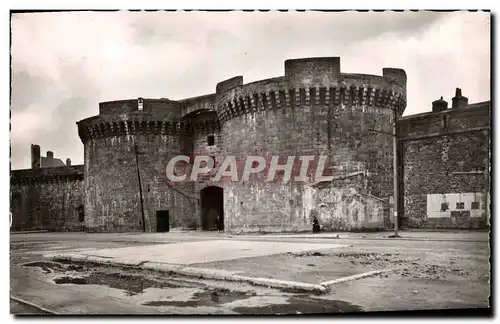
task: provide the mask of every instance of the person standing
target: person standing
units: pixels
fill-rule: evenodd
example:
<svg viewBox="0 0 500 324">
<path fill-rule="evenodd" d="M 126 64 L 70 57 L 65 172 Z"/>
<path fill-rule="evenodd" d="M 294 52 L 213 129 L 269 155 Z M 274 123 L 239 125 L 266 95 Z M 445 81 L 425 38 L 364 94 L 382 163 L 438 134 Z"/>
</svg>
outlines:
<svg viewBox="0 0 500 324">
<path fill-rule="evenodd" d="M 319 222 L 316 216 L 316 214 L 313 218 L 313 233 L 315 234 L 320 232 L 320 227 Z"/>
<path fill-rule="evenodd" d="M 217 217 L 217 227 L 219 234 L 222 230 L 222 215 L 218 214 Z"/>
</svg>

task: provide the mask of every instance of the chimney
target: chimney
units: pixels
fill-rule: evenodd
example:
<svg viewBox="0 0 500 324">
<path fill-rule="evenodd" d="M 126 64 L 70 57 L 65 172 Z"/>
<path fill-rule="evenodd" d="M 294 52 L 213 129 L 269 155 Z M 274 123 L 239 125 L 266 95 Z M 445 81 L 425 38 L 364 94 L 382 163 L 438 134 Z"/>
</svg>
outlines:
<svg viewBox="0 0 500 324">
<path fill-rule="evenodd" d="M 72 159 L 68 158 L 66 160 L 66 166 L 69 167 L 71 166 L 71 160 Z"/>
<path fill-rule="evenodd" d="M 462 96 L 462 93 L 460 88 L 456 88 L 455 98 L 454 96 L 452 99 L 452 109 L 458 108 L 462 108 L 467 106 L 468 104 L 468 98 Z"/>
<path fill-rule="evenodd" d="M 31 147 L 31 168 L 33 169 L 37 169 L 41 167 L 41 158 L 40 147 L 41 146 L 32 144 Z"/>
<path fill-rule="evenodd" d="M 54 156 L 54 153 L 51 151 L 47 151 L 46 155 L 47 159 L 52 160 Z"/>
<path fill-rule="evenodd" d="M 432 102 L 432 112 L 439 112 L 444 111 L 448 109 L 448 103 L 444 100 L 443 99 L 442 95 L 441 98 Z"/>
</svg>

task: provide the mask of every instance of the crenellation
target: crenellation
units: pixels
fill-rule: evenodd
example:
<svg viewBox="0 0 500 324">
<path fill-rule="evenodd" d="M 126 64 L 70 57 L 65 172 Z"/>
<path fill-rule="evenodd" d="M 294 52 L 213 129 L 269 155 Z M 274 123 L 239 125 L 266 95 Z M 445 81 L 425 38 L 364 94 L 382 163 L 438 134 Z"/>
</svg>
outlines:
<svg viewBox="0 0 500 324">
<path fill-rule="evenodd" d="M 314 104 L 315 105 L 319 105 L 320 103 L 320 88 L 321 87 L 318 86 L 310 88 L 310 93 L 312 93 L 313 94 L 311 100 Z"/>
<path fill-rule="evenodd" d="M 295 88 L 295 106 L 296 106 L 300 105 L 301 99 L 301 93 L 300 88 Z"/>
<path fill-rule="evenodd" d="M 330 105 L 331 95 L 330 96 L 331 92 L 331 88 L 329 88 L 325 87 L 324 90 L 325 94 L 324 96 L 325 100 L 324 104 L 327 106 L 329 106 Z"/>
<path fill-rule="evenodd" d="M 311 104 L 310 100 L 311 100 L 310 96 L 311 90 L 312 89 L 308 87 L 304 89 L 305 100 L 305 104 L 306 106 L 310 106 Z"/>
<path fill-rule="evenodd" d="M 250 98 L 250 96 L 245 96 L 247 97 L 244 97 L 243 101 L 245 113 L 250 113 L 252 108 L 251 106 L 252 104 Z"/>
<path fill-rule="evenodd" d="M 350 87 L 346 85 L 346 86 L 343 87 L 343 98 L 342 103 L 347 106 L 351 106 L 352 104 L 351 98 L 351 94 Z"/>
<path fill-rule="evenodd" d="M 99 115 L 78 122 L 78 133 L 84 145 L 85 161 L 80 173 L 39 176 L 28 174 L 13 182 L 17 185 L 37 185 L 44 183 L 68 189 L 80 185 L 79 194 L 100 199 L 81 199 L 85 212 L 85 224 L 70 222 L 72 228 L 86 226 L 87 231 L 142 231 L 139 185 L 148 188 L 143 207 L 147 225 L 146 231 L 156 231 L 156 210 L 169 210 L 171 227 L 209 229 L 213 222 L 206 219 L 209 208 L 198 202 L 206 188 L 219 187 L 223 191 L 222 204 L 225 230 L 232 232 L 252 230 L 262 226 L 280 231 L 309 229 L 311 211 L 334 198 L 339 210 L 348 210 L 350 205 L 343 200 L 347 197 L 360 206 L 356 213 L 367 214 L 363 211 L 374 203 L 380 211 L 376 222 L 353 221 L 349 212 L 342 216 L 342 229 L 388 228 L 392 225 L 388 206 L 384 205 L 393 194 L 393 138 L 384 134 L 374 134 L 367 129 L 374 127 L 385 132 L 392 132 L 394 108 L 402 115 L 406 106 L 406 73 L 402 69 L 384 68 L 381 76 L 341 73 L 340 57 L 286 60 L 284 76 L 244 84 L 242 75 L 218 83 L 213 94 L 176 101 L 167 99 L 143 99 L 143 111 L 138 111 L 138 99 L 99 103 Z M 403 152 L 401 158 L 401 193 L 406 200 L 400 213 L 408 226 L 451 226 L 450 220 L 426 219 L 425 198 L 418 191 L 426 190 L 431 195 L 447 189 L 451 195 L 458 192 L 477 193 L 484 187 L 481 165 L 476 159 L 487 161 L 489 126 L 489 115 L 483 106 L 469 105 L 458 89 L 452 109 L 401 118 L 399 142 Z M 194 183 L 170 183 L 165 174 L 167 161 L 180 154 L 191 156 L 190 168 L 196 155 L 212 155 L 218 166 L 225 156 L 235 156 L 241 159 L 249 155 L 327 155 L 327 171 L 336 177 L 334 182 L 313 185 L 309 182 L 267 183 L 257 176 L 255 181 L 215 183 L 207 176 Z M 338 230 L 334 214 L 323 214 L 321 218 L 328 230 Z M 482 220 L 457 220 L 457 227 L 480 226 L 482 222 Z M 140 184 L 137 175 L 138 168 L 142 179 Z M 442 126 L 444 115 L 447 127 Z"/>
<path fill-rule="evenodd" d="M 255 94 L 251 96 L 250 95 L 251 107 L 251 111 L 253 112 L 257 111 L 258 100 L 259 100 L 257 95 Z"/>
<path fill-rule="evenodd" d="M 281 109 L 282 108 L 281 101 L 281 90 L 277 91 L 275 91 L 274 94 L 274 98 L 276 105 L 277 109 Z"/>
</svg>

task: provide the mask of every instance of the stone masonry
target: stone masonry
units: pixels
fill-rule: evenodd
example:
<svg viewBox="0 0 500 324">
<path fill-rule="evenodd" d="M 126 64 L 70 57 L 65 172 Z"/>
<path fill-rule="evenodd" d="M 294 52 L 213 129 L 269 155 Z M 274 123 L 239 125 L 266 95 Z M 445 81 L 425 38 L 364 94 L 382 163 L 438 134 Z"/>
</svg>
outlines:
<svg viewBox="0 0 500 324">
<path fill-rule="evenodd" d="M 404 202 L 403 225 L 413 228 L 485 228 L 489 222 L 489 194 L 490 142 L 490 123 L 491 117 L 490 102 L 482 102 L 469 105 L 467 98 L 462 96 L 461 90 L 457 89 L 451 109 L 447 107 L 447 103 L 441 99 L 434 102 L 432 112 L 405 117 L 400 120 L 400 142 L 402 157 L 402 183 L 401 198 Z"/>
<path fill-rule="evenodd" d="M 84 165 L 52 168 L 12 171 L 12 207 L 15 229 L 83 230 L 100 232 L 141 231 L 167 231 L 171 229 L 216 229 L 218 225 L 230 232 L 311 231 L 313 215 L 324 230 L 358 230 L 392 228 L 393 164 L 392 130 L 395 112 L 401 117 L 406 106 L 406 74 L 402 69 L 383 68 L 382 76 L 342 73 L 339 57 L 286 60 L 284 76 L 244 84 L 242 75 L 217 83 L 215 93 L 182 100 L 140 98 L 99 103 L 99 115 L 76 122 L 84 148 Z M 435 101 L 433 112 L 402 118 L 400 122 L 400 201 L 404 203 L 399 213 L 405 227 L 485 227 L 485 217 L 477 217 L 478 211 L 454 210 L 441 214 L 433 209 L 440 198 L 453 203 L 462 192 L 467 202 L 487 190 L 485 168 L 488 162 L 489 103 L 469 105 L 461 94 L 454 99 L 454 108 L 448 110 L 441 101 Z M 334 177 L 330 182 L 266 181 L 267 169 L 245 181 L 212 181 L 209 174 L 194 181 L 172 182 L 166 177 L 166 167 L 171 158 L 179 155 L 190 156 L 189 162 L 176 163 L 175 173 L 182 174 L 190 170 L 197 155 L 210 156 L 215 162 L 215 172 L 226 156 L 235 156 L 240 168 L 247 156 L 261 156 L 268 162 L 272 156 L 279 156 L 282 165 L 288 156 L 328 156 L 325 173 Z M 317 166 L 313 165 L 307 174 L 313 174 Z M 474 200 L 469 207 L 478 207 Z M 433 194 L 446 194 L 442 198 Z"/>
</svg>

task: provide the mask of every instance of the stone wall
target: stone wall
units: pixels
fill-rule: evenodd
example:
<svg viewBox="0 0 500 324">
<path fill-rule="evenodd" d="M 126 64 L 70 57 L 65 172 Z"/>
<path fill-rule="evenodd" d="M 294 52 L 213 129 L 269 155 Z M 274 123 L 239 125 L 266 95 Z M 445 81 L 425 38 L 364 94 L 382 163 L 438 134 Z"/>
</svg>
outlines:
<svg viewBox="0 0 500 324">
<path fill-rule="evenodd" d="M 403 225 L 412 228 L 485 228 L 488 223 L 488 211 L 490 151 L 489 141 L 490 127 L 490 101 L 459 108 L 448 109 L 441 112 L 420 114 L 403 118 L 400 123 L 401 142 L 403 158 L 403 187 L 400 192 L 404 202 Z M 443 214 L 432 205 L 439 206 L 443 202 Z M 475 199 L 477 204 L 471 205 Z M 471 202 L 469 197 L 475 197 Z"/>
<path fill-rule="evenodd" d="M 12 225 L 11 230 L 16 231 L 44 230 L 55 231 L 79 231 L 84 229 L 83 186 L 83 165 L 78 166 L 34 169 L 11 171 L 11 199 Z"/>
<path fill-rule="evenodd" d="M 223 189 L 224 227 L 231 232 L 250 231 L 296 231 L 311 230 L 311 212 L 317 214 L 325 230 L 355 230 L 389 228 L 391 224 L 388 201 L 393 194 L 393 154 L 392 139 L 394 111 L 401 115 L 406 107 L 406 73 L 401 69 L 383 68 L 382 76 L 342 73 L 339 57 L 289 60 L 285 61 L 284 76 L 244 84 L 242 75 L 216 84 L 216 93 L 177 101 L 166 99 L 134 99 L 99 103 L 99 115 L 78 122 L 78 133 L 84 145 L 84 166 L 77 177 L 57 176 L 57 168 L 48 168 L 49 176 L 30 175 L 31 170 L 12 171 L 15 179 L 12 184 L 14 222 L 15 228 L 61 230 L 82 228 L 81 222 L 75 220 L 74 206 L 83 206 L 86 230 L 107 232 L 130 231 L 156 231 L 156 211 L 169 210 L 170 228 L 187 229 L 200 228 L 202 222 L 201 191 L 214 185 Z M 489 175 L 490 102 L 468 105 L 458 88 L 454 107 L 402 118 L 399 123 L 400 173 L 401 226 L 425 228 L 461 228 L 484 227 L 487 223 Z M 282 171 L 274 182 L 267 182 L 267 169 L 246 181 L 241 180 L 245 158 L 256 155 L 264 157 L 268 164 L 272 156 L 280 156 L 280 165 L 290 156 L 327 156 L 326 175 L 333 175 L 335 180 L 327 185 L 311 182 L 281 181 Z M 192 182 L 172 183 L 166 178 L 166 165 L 176 155 L 189 155 L 192 161 L 178 166 L 178 171 L 190 173 L 195 155 L 214 156 L 216 171 L 226 156 L 236 156 L 239 181 L 212 182 L 209 175 Z M 452 203 L 449 210 L 441 211 L 435 207 Z M 307 175 L 316 173 L 314 162 Z"/>
<path fill-rule="evenodd" d="M 401 114 L 405 106 L 404 102 L 406 82 L 380 76 L 340 73 L 339 58 L 323 58 L 310 60 L 286 61 L 286 76 L 239 85 L 242 80 L 223 82 L 222 91 L 216 94 L 217 112 L 222 125 L 224 156 L 233 155 L 240 158 L 239 165 L 243 165 L 245 158 L 250 155 L 263 156 L 268 162 L 272 156 L 293 156 L 310 155 L 318 157 L 324 155 L 329 157 L 327 168 L 332 174 L 343 175 L 358 171 L 366 172 L 366 184 L 358 194 L 362 197 L 369 194 L 381 199 L 391 196 L 393 191 L 392 170 L 392 137 L 384 133 L 392 133 L 393 111 L 395 107 Z M 232 230 L 252 231 L 257 230 L 269 231 L 310 230 L 309 209 L 317 206 L 304 207 L 303 203 L 308 184 L 300 183 L 268 183 L 264 180 L 267 174 L 265 169 L 261 177 L 255 177 L 247 182 L 224 182 L 224 207 Z M 352 198 L 364 205 L 367 198 Z M 339 190 L 349 190 L 351 185 L 345 184 Z M 399 77 L 405 73 L 401 70 L 391 69 L 399 71 Z"/>
<path fill-rule="evenodd" d="M 196 227 L 196 219 L 194 219 L 194 210 L 195 202 L 190 191 L 189 183 L 169 183 L 166 177 L 166 166 L 171 158 L 178 155 L 180 151 L 179 136 L 169 135 L 126 135 L 87 140 L 85 144 L 85 200 L 86 226 L 89 231 L 107 232 L 112 231 L 143 231 L 142 208 L 144 213 L 146 231 L 156 231 L 156 210 L 169 210 L 170 228 L 183 228 Z M 142 189 L 140 188 L 138 170 L 139 168 Z M 143 202 L 141 207 L 141 189 Z"/>
<path fill-rule="evenodd" d="M 311 210 L 316 214 L 322 230 L 327 231 L 348 231 L 371 230 L 380 230 L 388 227 L 388 223 L 387 202 L 372 196 L 360 194 L 355 188 L 339 188 L 329 187 L 327 188 L 314 190 L 312 194 L 315 207 Z"/>
</svg>

